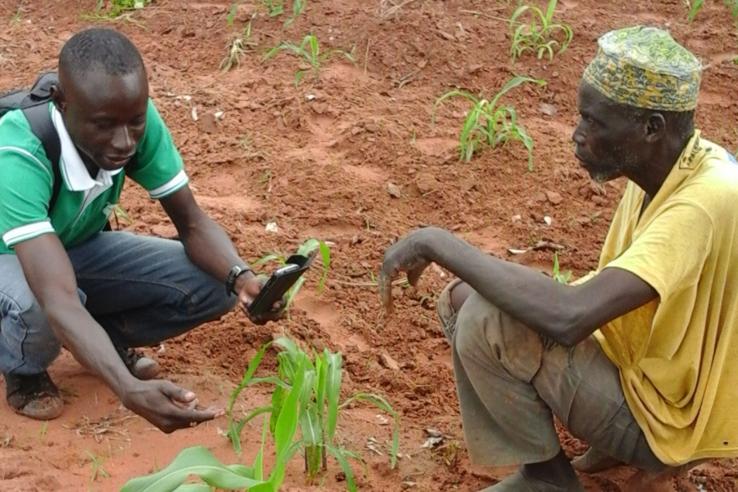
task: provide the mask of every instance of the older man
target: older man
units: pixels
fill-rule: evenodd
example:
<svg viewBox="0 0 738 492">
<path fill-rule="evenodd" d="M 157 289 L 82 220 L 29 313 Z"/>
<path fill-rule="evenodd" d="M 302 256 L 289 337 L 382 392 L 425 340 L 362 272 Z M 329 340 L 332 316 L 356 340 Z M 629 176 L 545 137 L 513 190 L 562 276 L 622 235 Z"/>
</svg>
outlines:
<svg viewBox="0 0 738 492">
<path fill-rule="evenodd" d="M 703 138 L 692 124 L 702 70 L 697 59 L 662 30 L 639 26 L 611 32 L 599 39 L 599 51 L 584 73 L 578 100 L 580 120 L 573 137 L 579 162 L 599 183 L 625 176 L 629 180 L 605 241 L 598 270 L 573 286 L 561 285 L 531 269 L 488 256 L 444 230 L 428 227 L 411 233 L 386 251 L 382 277 L 388 279 L 404 270 L 414 282 L 431 261 L 448 269 L 459 278 L 443 291 L 437 307 L 451 345 L 466 442 L 473 461 L 488 465 L 523 464 L 516 474 L 487 489 L 497 491 L 559 491 L 582 490 L 573 468 L 562 452 L 553 423 L 553 415 L 592 447 L 577 467 L 592 472 L 608 462 L 623 462 L 645 470 L 662 471 L 703 458 L 738 456 L 738 392 L 734 391 L 738 381 L 738 269 L 738 165 L 723 148 Z"/>
</svg>

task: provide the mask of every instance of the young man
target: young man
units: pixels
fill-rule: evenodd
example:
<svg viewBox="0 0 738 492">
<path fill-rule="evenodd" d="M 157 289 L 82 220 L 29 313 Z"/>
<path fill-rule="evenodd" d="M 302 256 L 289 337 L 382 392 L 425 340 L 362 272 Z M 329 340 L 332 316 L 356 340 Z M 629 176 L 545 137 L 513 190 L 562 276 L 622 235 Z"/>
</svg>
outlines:
<svg viewBox="0 0 738 492">
<path fill-rule="evenodd" d="M 46 370 L 64 345 L 81 364 L 102 378 L 127 407 L 167 433 L 214 418 L 219 410 L 196 408 L 195 394 L 164 380 L 155 380 L 159 367 L 153 360 L 141 357 L 130 348 L 154 344 L 222 316 L 238 302 L 246 307 L 262 286 L 238 254 L 225 232 L 198 207 L 190 189 L 181 158 L 148 93 L 147 76 L 142 58 L 132 43 L 120 33 L 106 29 L 90 29 L 74 35 L 64 46 L 59 57 L 59 83 L 47 108 L 61 145 L 58 194 L 54 192 L 55 170 L 21 110 L 9 112 L 0 122 L 0 368 L 6 380 L 8 404 L 18 413 L 37 419 L 53 419 L 61 413 L 64 402 Z M 176 227 L 182 242 L 103 230 L 113 206 L 117 204 L 126 175 L 144 187 L 163 207 Z"/>
<path fill-rule="evenodd" d="M 383 268 L 383 284 L 403 270 L 415 282 L 430 261 L 443 266 L 460 278 L 443 291 L 437 307 L 452 349 L 466 442 L 473 461 L 488 465 L 523 464 L 518 473 L 485 490 L 499 491 L 560 491 L 583 490 L 572 467 L 561 450 L 551 417 L 554 413 L 574 435 L 589 442 L 591 449 L 576 465 L 582 471 L 594 471 L 618 461 L 659 473 L 700 459 L 738 456 L 738 393 L 734 390 L 738 382 L 738 234 L 738 166 L 727 151 L 701 137 L 693 125 L 701 69 L 699 61 L 665 32 L 655 28 L 636 27 L 610 32 L 599 40 L 599 51 L 583 75 L 578 102 L 581 118 L 573 136 L 578 161 L 600 183 L 623 176 L 630 179 L 604 245 L 598 270 L 574 286 L 561 285 L 529 268 L 488 256 L 444 230 L 429 227 L 409 234 L 386 252 Z"/>
</svg>

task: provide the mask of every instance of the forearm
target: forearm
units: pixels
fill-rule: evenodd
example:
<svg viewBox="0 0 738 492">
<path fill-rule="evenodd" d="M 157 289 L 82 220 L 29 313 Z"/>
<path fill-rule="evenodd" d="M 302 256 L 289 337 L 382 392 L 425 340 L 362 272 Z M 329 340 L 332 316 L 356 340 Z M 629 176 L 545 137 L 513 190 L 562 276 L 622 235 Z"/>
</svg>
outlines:
<svg viewBox="0 0 738 492">
<path fill-rule="evenodd" d="M 503 311 L 520 321 L 539 333 L 565 345 L 574 344 L 593 331 L 588 327 L 579 325 L 576 305 L 572 288 L 561 284 L 533 269 L 487 255 L 448 232 L 440 229 L 429 229 L 421 246 L 424 256 L 453 273 L 469 285 L 483 297 Z"/>
<path fill-rule="evenodd" d="M 245 262 L 240 258 L 232 242 L 224 230 L 210 218 L 203 214 L 200 218 L 180 233 L 187 254 L 191 261 L 201 269 L 219 280 L 224 280 L 234 265 L 246 266 Z"/>
<path fill-rule="evenodd" d="M 104 329 L 98 324 L 81 304 L 74 305 L 67 301 L 52 301 L 43 306 L 55 335 L 82 365 L 98 376 L 124 401 L 128 387 L 134 383 L 135 379 L 124 364 Z"/>
</svg>

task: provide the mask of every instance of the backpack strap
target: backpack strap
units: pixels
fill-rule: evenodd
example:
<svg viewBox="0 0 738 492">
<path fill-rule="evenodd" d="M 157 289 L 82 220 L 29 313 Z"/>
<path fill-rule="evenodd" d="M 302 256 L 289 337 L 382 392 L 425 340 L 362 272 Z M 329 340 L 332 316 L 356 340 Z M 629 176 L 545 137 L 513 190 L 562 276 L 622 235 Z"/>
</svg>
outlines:
<svg viewBox="0 0 738 492">
<path fill-rule="evenodd" d="M 47 102 L 44 102 L 22 109 L 24 115 L 28 121 L 32 131 L 40 140 L 43 146 L 48 159 L 50 160 L 53 172 L 53 184 L 52 193 L 48 209 L 50 213 L 53 208 L 59 195 L 62 182 L 60 166 L 61 148 L 60 140 L 52 121 Z"/>
</svg>

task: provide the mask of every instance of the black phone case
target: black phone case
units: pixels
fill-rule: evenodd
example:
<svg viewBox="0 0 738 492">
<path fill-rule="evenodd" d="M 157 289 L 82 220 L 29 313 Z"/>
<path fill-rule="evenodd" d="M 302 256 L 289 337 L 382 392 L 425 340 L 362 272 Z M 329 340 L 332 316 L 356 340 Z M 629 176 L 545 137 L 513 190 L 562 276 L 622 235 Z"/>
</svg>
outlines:
<svg viewBox="0 0 738 492">
<path fill-rule="evenodd" d="M 282 299 L 285 294 L 311 265 L 314 255 L 308 257 L 300 255 L 293 255 L 287 259 L 284 266 L 288 266 L 292 264 L 298 265 L 298 269 L 282 274 L 276 272 L 272 275 L 248 308 L 250 314 L 257 317 L 271 310 L 273 305 Z"/>
</svg>

